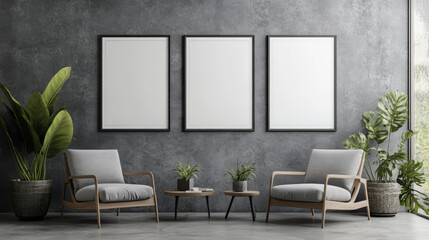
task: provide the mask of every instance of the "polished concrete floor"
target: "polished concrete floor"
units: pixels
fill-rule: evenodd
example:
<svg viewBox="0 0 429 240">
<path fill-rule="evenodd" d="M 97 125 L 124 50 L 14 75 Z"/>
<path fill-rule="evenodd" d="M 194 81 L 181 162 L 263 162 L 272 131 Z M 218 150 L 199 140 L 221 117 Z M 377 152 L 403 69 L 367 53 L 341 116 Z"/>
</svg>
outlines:
<svg viewBox="0 0 429 240">
<path fill-rule="evenodd" d="M 429 220 L 409 213 L 399 213 L 395 218 L 373 218 L 369 222 L 364 214 L 328 212 L 325 229 L 320 228 L 321 216 L 320 212 L 313 218 L 310 213 L 272 213 L 268 224 L 264 222 L 265 213 L 257 213 L 257 218 L 255 222 L 251 221 L 251 213 L 239 213 L 231 212 L 228 220 L 224 220 L 224 213 L 213 213 L 209 220 L 206 213 L 179 213 L 178 219 L 174 220 L 174 213 L 160 213 L 160 223 L 156 224 L 153 213 L 122 213 L 118 218 L 115 213 L 110 212 L 102 214 L 102 229 L 97 228 L 95 213 L 66 213 L 62 220 L 57 213 L 49 213 L 45 220 L 32 222 L 26 222 L 18 221 L 13 214 L 0 214 L 0 239 L 10 240 L 15 239 L 29 239 L 33 240 L 44 239 L 172 239 L 176 240 L 185 239 L 266 239 L 327 239 L 332 240 L 339 239 L 343 240 L 354 239 L 366 240 L 371 239 L 399 239 L 403 240 L 420 239 L 429 239 Z"/>
</svg>

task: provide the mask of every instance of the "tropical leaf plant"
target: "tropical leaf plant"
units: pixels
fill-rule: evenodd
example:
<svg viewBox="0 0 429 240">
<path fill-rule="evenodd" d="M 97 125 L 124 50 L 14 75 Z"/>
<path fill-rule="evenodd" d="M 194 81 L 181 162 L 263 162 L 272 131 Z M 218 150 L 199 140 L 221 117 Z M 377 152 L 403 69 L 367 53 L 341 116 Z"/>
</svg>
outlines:
<svg viewBox="0 0 429 240">
<path fill-rule="evenodd" d="M 47 86 L 43 93 L 37 92 L 30 97 L 25 107 L 18 101 L 13 96 L 3 83 L 0 83 L 0 88 L 4 94 L 7 100 L 1 99 L 2 103 L 6 109 L 17 130 L 12 132 L 3 117 L 0 117 L 0 124 L 5 133 L 7 141 L 9 145 L 19 178 L 26 181 L 37 180 L 44 180 L 46 176 L 46 159 L 54 157 L 68 146 L 71 141 L 73 134 L 73 123 L 70 114 L 64 110 L 65 106 L 59 108 L 55 111 L 55 105 L 58 99 L 57 95 L 60 90 L 70 75 L 71 67 L 65 67 L 56 73 Z M 11 135 L 16 132 L 16 136 Z"/>
<path fill-rule="evenodd" d="M 383 143 L 387 138 L 388 134 L 388 131 L 384 128 L 382 118 L 381 116 L 376 117 L 374 116 L 374 112 L 370 111 L 369 112 L 365 112 L 362 116 L 362 120 L 364 124 L 364 128 L 367 129 L 367 135 L 368 139 L 374 140 L 379 144 Z"/>
<path fill-rule="evenodd" d="M 409 210 L 414 213 L 417 213 L 420 208 L 429 216 L 429 208 L 428 210 L 429 202 L 429 198 L 426 194 L 421 191 L 417 190 L 417 186 L 420 187 L 425 183 L 425 178 L 424 173 L 422 170 L 423 166 L 423 162 L 418 162 L 411 160 L 400 165 L 399 170 L 398 183 L 406 187 L 402 187 L 401 192 L 399 197 L 401 205 L 405 206 Z"/>
<path fill-rule="evenodd" d="M 364 169 L 366 173 L 369 177 L 374 179 L 375 177 L 371 168 L 371 164 L 369 163 L 368 158 L 371 153 L 370 149 L 371 150 L 375 149 L 370 147 L 370 137 L 360 132 L 359 135 L 354 134 L 350 136 L 349 137 L 348 139 L 343 142 L 344 147 L 348 149 L 361 149 L 366 153 L 365 156 L 365 162 Z"/>
<path fill-rule="evenodd" d="M 401 186 L 400 203 L 410 211 L 415 212 L 420 208 L 429 214 L 429 197 L 424 193 L 413 188 L 413 185 L 420 186 L 425 183 L 424 173 L 422 171 L 423 163 L 412 160 L 408 160 L 404 147 L 408 140 L 418 133 L 408 130 L 401 134 L 396 151 L 392 151 L 391 141 L 392 134 L 398 131 L 405 124 L 408 119 L 408 96 L 404 93 L 396 92 L 388 92 L 384 97 L 380 98 L 376 109 L 377 115 L 373 112 L 365 112 L 362 116 L 363 130 L 359 135 L 353 134 L 343 142 L 344 147 L 348 149 L 362 149 L 368 157 L 375 151 L 376 158 L 374 162 L 377 168 L 373 171 L 371 167 L 372 163 L 366 159 L 365 169 L 368 177 L 371 181 L 384 182 L 392 182 L 397 181 Z M 394 180 L 395 170 L 399 170 L 398 179 Z"/>
<path fill-rule="evenodd" d="M 195 177 L 193 178 L 197 178 L 199 177 L 195 174 L 198 172 L 202 169 L 202 166 L 199 164 L 192 166 L 188 163 L 190 162 L 186 162 L 186 164 L 181 164 L 183 163 L 179 161 L 179 162 L 180 163 L 176 164 L 176 168 L 172 171 L 180 178 L 178 179 L 185 179 L 187 182 L 190 178 Z"/>
<path fill-rule="evenodd" d="M 228 171 L 227 169 L 226 174 L 230 179 L 232 181 L 242 181 L 253 180 L 257 176 L 254 174 L 255 168 L 255 163 L 243 163 L 245 164 L 240 163 L 238 159 L 237 160 L 236 164 L 236 168 Z"/>
</svg>

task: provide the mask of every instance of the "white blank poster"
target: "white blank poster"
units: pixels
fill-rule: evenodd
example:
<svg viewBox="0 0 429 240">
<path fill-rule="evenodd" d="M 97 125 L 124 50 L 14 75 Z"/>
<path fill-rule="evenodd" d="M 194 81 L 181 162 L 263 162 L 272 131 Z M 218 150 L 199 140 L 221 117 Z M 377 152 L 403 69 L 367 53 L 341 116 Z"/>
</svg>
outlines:
<svg viewBox="0 0 429 240">
<path fill-rule="evenodd" d="M 211 37 L 185 36 L 185 89 L 186 93 L 185 97 L 186 101 L 185 106 L 185 131 L 253 131 L 253 36 L 228 36 Z"/>
<path fill-rule="evenodd" d="M 268 36 L 269 74 L 269 94 L 268 98 L 269 104 L 268 108 L 269 112 L 268 131 L 335 131 L 335 37 L 331 36 L 318 36 L 304 37 L 282 36 Z"/>
<path fill-rule="evenodd" d="M 161 131 L 169 130 L 169 37 L 148 37 L 102 37 L 102 117 L 101 130 L 110 130 Z"/>
</svg>

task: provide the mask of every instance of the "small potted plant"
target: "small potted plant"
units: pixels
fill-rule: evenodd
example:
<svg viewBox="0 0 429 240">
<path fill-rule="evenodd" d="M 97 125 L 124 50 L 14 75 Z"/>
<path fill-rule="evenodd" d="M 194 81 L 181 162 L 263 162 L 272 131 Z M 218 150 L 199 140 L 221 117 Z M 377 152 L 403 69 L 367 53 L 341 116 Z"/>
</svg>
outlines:
<svg viewBox="0 0 429 240">
<path fill-rule="evenodd" d="M 185 191 L 190 189 L 194 187 L 194 178 L 198 178 L 197 174 L 195 173 L 199 172 L 202 167 L 199 163 L 191 167 L 188 162 L 184 165 L 179 160 L 179 164 L 176 164 L 176 168 L 172 172 L 176 173 L 179 178 L 177 180 L 177 190 L 181 191 Z"/>
<path fill-rule="evenodd" d="M 238 192 L 243 192 L 247 191 L 247 181 L 249 180 L 253 180 L 256 176 L 254 173 L 255 169 L 254 165 L 256 164 L 254 163 L 249 163 L 241 164 L 237 158 L 237 164 L 235 169 L 231 170 L 227 170 L 226 173 L 229 177 L 233 183 L 233 191 Z"/>
</svg>

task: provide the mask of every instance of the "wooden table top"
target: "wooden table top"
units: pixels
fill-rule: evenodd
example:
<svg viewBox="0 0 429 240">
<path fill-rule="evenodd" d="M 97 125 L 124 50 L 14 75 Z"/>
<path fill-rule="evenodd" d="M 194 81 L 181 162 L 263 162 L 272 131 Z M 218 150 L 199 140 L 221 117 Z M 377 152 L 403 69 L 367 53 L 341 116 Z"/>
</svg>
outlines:
<svg viewBox="0 0 429 240">
<path fill-rule="evenodd" d="M 251 191 L 241 192 L 229 191 L 225 191 L 224 194 L 229 196 L 240 197 L 256 196 L 260 195 L 260 192 L 258 191 Z"/>
<path fill-rule="evenodd" d="M 216 191 L 215 190 L 208 192 L 202 192 L 192 193 L 188 193 L 185 191 L 170 190 L 166 190 L 165 193 L 165 195 L 174 196 L 190 196 L 194 197 L 203 196 L 210 196 L 215 195 Z"/>
</svg>

